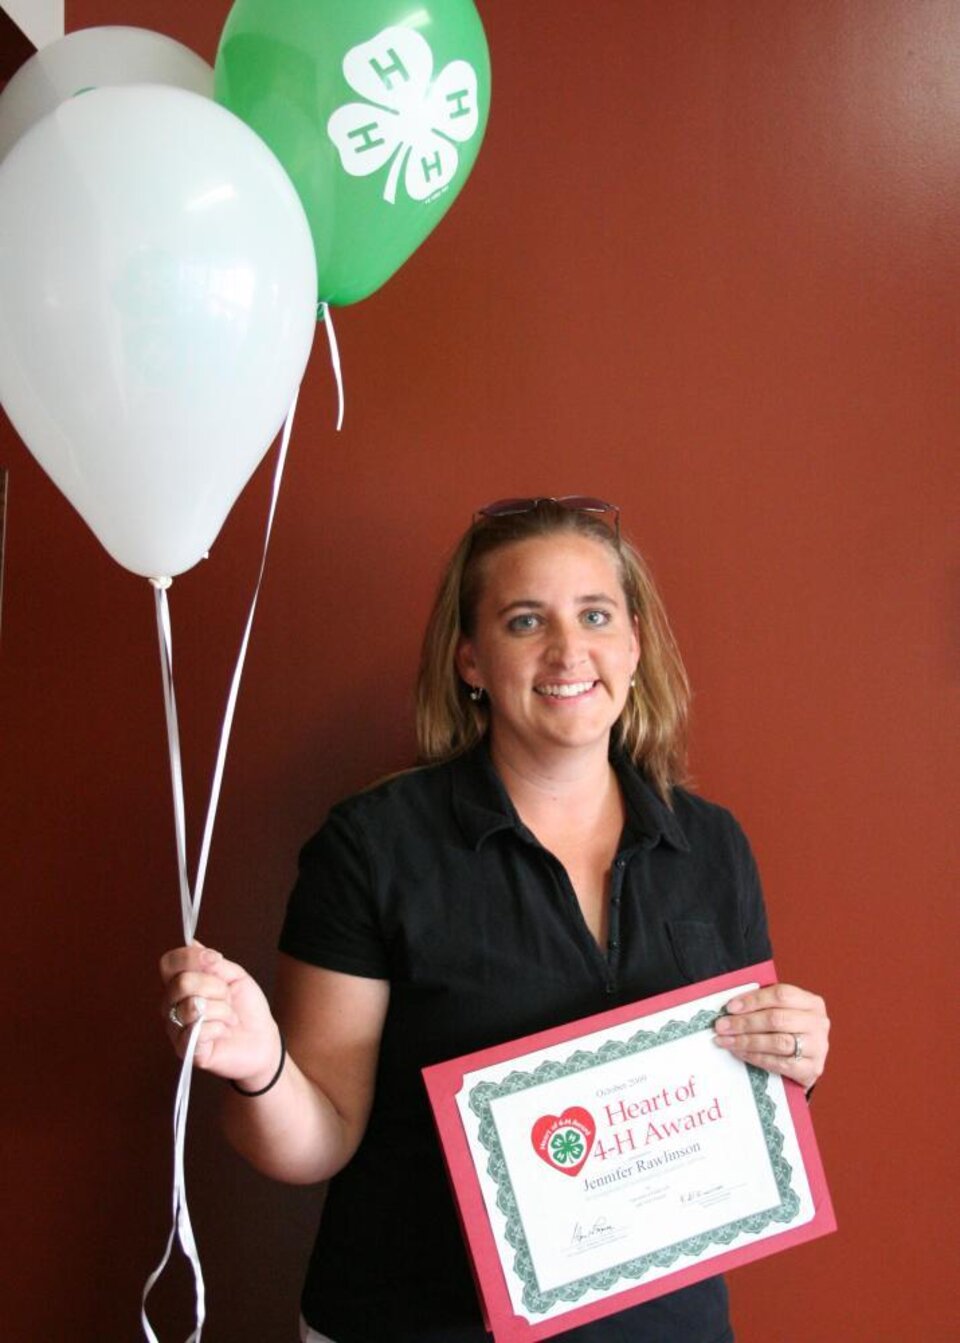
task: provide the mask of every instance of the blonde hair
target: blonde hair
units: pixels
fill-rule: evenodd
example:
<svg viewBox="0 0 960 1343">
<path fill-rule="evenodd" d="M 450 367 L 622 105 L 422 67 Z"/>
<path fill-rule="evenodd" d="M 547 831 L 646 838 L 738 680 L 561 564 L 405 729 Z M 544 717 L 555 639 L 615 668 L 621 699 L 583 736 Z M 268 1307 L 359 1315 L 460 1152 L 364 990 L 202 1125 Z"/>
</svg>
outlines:
<svg viewBox="0 0 960 1343">
<path fill-rule="evenodd" d="M 520 541 L 566 534 L 582 535 L 605 545 L 613 556 L 630 615 L 636 619 L 640 643 L 640 661 L 623 710 L 614 728 L 614 739 L 647 776 L 661 797 L 669 804 L 671 787 L 684 782 L 690 690 L 680 653 L 650 571 L 638 551 L 596 515 L 563 507 L 545 498 L 527 512 L 477 519 L 462 537 L 444 570 L 425 633 L 417 685 L 416 728 L 421 763 L 436 763 L 448 760 L 479 743 L 490 725 L 486 702 L 473 702 L 456 668 L 456 651 L 462 635 L 470 636 L 483 583 L 484 560 L 496 550 Z"/>
</svg>

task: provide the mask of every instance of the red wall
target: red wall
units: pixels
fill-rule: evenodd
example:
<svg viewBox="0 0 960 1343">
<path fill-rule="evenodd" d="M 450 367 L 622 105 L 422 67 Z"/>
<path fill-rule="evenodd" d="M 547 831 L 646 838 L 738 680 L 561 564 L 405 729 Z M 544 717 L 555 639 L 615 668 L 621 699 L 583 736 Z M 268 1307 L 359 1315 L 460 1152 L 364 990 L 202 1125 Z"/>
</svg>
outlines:
<svg viewBox="0 0 960 1343">
<path fill-rule="evenodd" d="M 835 1021 L 834 1054 L 813 1108 L 842 1231 L 732 1276 L 740 1340 L 786 1343 L 947 1339 L 955 1322 L 947 1164 L 955 1181 L 955 1010 L 952 771 L 960 649 L 955 626 L 958 566 L 947 532 L 956 475 L 960 104 L 960 12 L 953 0 L 611 0 L 481 0 L 495 74 L 489 135 L 470 183 L 442 226 L 379 295 L 336 314 L 349 397 L 344 433 L 333 432 L 334 394 L 322 338 L 308 371 L 228 768 L 200 933 L 266 974 L 297 847 L 335 797 L 409 759 L 411 687 L 421 626 L 441 558 L 478 503 L 510 493 L 587 491 L 614 499 L 661 578 L 696 685 L 695 770 L 700 787 L 739 813 L 761 859 L 782 975 L 825 992 Z M 155 958 L 179 933 L 160 685 L 149 587 L 111 562 L 4 423 L 0 456 L 11 472 L 0 678 L 4 802 L 3 1149 L 9 1161 L 3 1221 L 4 1339 L 135 1340 L 140 1286 L 167 1234 L 173 1068 L 156 1016 Z M 188 1151 L 193 1212 L 211 1297 L 208 1343 L 292 1340 L 298 1278 L 314 1215 L 314 1194 L 271 1187 L 243 1169 L 215 1135 L 216 1084 L 199 1081 Z M 229 673 L 256 567 L 269 479 L 259 472 L 204 563 L 171 591 L 194 837 Z M 68 27 L 119 21 L 168 32 L 212 59 L 227 3 L 71 0 Z M 188 1333 L 184 1282 L 164 1288 L 156 1311 L 170 1340 Z"/>
</svg>

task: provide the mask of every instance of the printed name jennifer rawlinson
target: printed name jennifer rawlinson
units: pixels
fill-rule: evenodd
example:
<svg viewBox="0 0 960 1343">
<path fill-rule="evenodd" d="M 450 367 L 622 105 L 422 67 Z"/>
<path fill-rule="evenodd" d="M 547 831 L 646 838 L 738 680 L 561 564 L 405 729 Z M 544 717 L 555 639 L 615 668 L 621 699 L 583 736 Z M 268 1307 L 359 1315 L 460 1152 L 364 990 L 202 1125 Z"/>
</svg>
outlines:
<svg viewBox="0 0 960 1343">
<path fill-rule="evenodd" d="M 603 1175 L 584 1179 L 583 1186 L 585 1191 L 591 1190 L 619 1183 L 632 1177 L 651 1171 L 700 1152 L 701 1144 L 695 1143 L 686 1147 L 648 1157 L 642 1157 L 628 1165 Z"/>
</svg>

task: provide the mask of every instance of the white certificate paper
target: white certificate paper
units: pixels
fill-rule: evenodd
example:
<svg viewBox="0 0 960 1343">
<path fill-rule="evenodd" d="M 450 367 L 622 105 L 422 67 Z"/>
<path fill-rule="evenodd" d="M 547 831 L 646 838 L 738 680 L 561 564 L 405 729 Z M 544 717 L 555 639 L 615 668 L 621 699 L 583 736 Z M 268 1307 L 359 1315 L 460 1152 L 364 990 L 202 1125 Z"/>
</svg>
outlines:
<svg viewBox="0 0 960 1343">
<path fill-rule="evenodd" d="M 555 1323 L 535 1336 L 543 1337 L 581 1321 L 562 1317 L 603 1302 L 588 1317 L 624 1306 L 610 1299 L 642 1285 L 645 1297 L 683 1285 L 674 1278 L 685 1269 L 695 1269 L 694 1280 L 729 1265 L 731 1254 L 810 1223 L 818 1210 L 782 1079 L 746 1065 L 713 1043 L 713 1023 L 732 996 L 758 986 L 755 980 L 725 976 L 722 989 L 568 1039 L 552 1042 L 474 1067 L 466 1058 L 453 1100 L 493 1246 L 513 1318 L 531 1325 Z M 491 1257 L 474 1248 L 474 1260 L 489 1275 Z M 447 1153 L 456 1186 L 458 1161 Z M 460 1201 L 468 1235 L 471 1213 Z M 701 1268 L 722 1255 L 724 1265 Z"/>
</svg>

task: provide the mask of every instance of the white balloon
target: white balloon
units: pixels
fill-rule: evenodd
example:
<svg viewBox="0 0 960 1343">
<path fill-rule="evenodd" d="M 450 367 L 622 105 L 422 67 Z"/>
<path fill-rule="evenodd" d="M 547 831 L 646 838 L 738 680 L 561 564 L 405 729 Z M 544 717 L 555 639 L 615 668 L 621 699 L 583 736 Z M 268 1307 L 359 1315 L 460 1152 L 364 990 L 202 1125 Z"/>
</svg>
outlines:
<svg viewBox="0 0 960 1343">
<path fill-rule="evenodd" d="M 24 135 L 0 166 L 0 401 L 26 445 L 118 563 L 146 577 L 173 576 L 193 566 L 208 551 L 237 495 L 276 435 L 306 367 L 316 323 L 316 269 L 309 225 L 293 185 L 269 149 L 242 121 L 211 100 L 167 86 L 102 88 L 63 103 Z"/>
<path fill-rule="evenodd" d="M 170 85 L 213 97 L 213 70 L 198 54 L 168 36 L 136 27 L 107 26 L 76 30 L 40 49 L 18 69 L 0 93 L 0 160 L 25 131 L 67 99 L 91 88 L 144 83 Z"/>
</svg>

